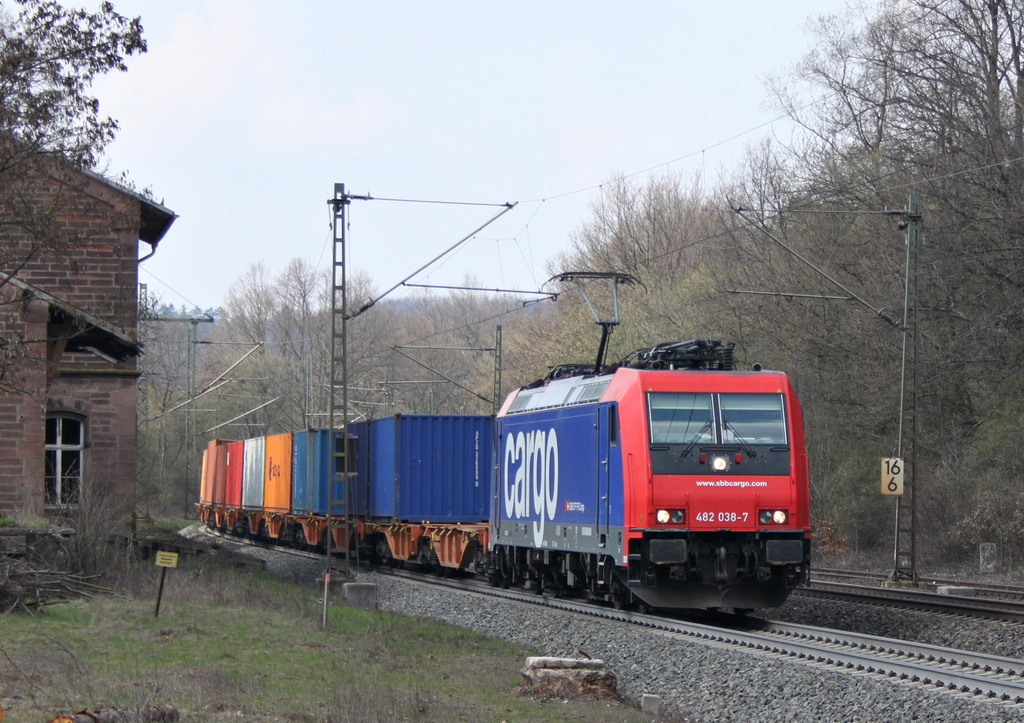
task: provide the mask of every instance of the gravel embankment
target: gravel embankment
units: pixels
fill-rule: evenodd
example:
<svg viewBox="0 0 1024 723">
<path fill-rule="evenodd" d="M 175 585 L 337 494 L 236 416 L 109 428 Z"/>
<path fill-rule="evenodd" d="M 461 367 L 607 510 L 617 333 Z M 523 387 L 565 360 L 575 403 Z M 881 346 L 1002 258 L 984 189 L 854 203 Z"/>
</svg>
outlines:
<svg viewBox="0 0 1024 723">
<path fill-rule="evenodd" d="M 971 721 L 1024 721 L 1024 711 L 872 676 L 845 674 L 768 655 L 744 654 L 684 640 L 669 634 L 634 629 L 628 625 L 584 619 L 565 613 L 492 599 L 482 604 L 477 596 L 444 589 L 425 593 L 422 587 L 382 575 L 362 573 L 360 579 L 377 582 L 380 606 L 383 610 L 436 619 L 515 642 L 546 655 L 580 657 L 580 651 L 606 661 L 618 676 L 620 692 L 636 700 L 644 693 L 660 695 L 665 706 L 697 723 L 716 721 L 926 721 L 960 723 Z M 892 614 L 878 609 L 879 617 Z"/>
<path fill-rule="evenodd" d="M 768 655 L 740 653 L 618 623 L 584 619 L 567 613 L 442 589 L 431 589 L 389 576 L 360 571 L 359 580 L 378 583 L 379 609 L 443 621 L 528 647 L 543 655 L 580 657 L 581 653 L 605 660 L 618 677 L 620 693 L 636 701 L 644 692 L 661 696 L 665 709 L 694 723 L 780 721 L 933 721 L 937 723 L 1024 721 L 1024 710 L 864 674 L 845 674 Z M 794 598 L 784 607 L 767 612 L 773 618 L 952 646 L 1015 657 L 1024 652 L 1024 631 L 1018 626 Z M 254 551 L 277 574 L 296 582 L 311 584 L 321 568 L 318 562 L 258 549 Z"/>
</svg>

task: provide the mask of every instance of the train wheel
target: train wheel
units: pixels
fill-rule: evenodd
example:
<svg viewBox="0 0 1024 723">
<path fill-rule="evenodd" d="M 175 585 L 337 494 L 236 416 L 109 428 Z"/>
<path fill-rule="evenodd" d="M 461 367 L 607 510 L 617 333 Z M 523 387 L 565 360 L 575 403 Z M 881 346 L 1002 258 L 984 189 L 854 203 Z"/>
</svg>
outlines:
<svg viewBox="0 0 1024 723">
<path fill-rule="evenodd" d="M 482 577 L 487 574 L 487 558 L 482 548 L 478 548 L 474 555 L 471 570 L 474 575 L 478 575 Z"/>
<path fill-rule="evenodd" d="M 294 545 L 296 549 L 307 552 L 312 550 L 312 545 L 310 545 L 305 535 L 305 530 L 301 525 L 297 525 L 294 534 Z"/>
<path fill-rule="evenodd" d="M 553 573 L 548 581 L 547 589 L 553 597 L 558 598 L 564 594 L 566 589 L 565 577 L 558 573 Z"/>
<path fill-rule="evenodd" d="M 431 549 L 429 559 L 429 565 L 435 576 L 444 578 L 448 576 L 446 573 L 446 568 L 442 565 L 436 552 Z"/>
<path fill-rule="evenodd" d="M 612 606 L 617 610 L 623 610 L 627 605 L 632 594 L 620 581 L 614 580 L 611 586 L 611 594 L 610 592 Z"/>
<path fill-rule="evenodd" d="M 508 553 L 505 547 L 501 547 L 497 552 L 497 571 L 496 576 L 498 581 L 498 585 L 503 589 L 508 589 L 511 585 L 514 573 L 510 562 L 508 558 Z"/>
</svg>

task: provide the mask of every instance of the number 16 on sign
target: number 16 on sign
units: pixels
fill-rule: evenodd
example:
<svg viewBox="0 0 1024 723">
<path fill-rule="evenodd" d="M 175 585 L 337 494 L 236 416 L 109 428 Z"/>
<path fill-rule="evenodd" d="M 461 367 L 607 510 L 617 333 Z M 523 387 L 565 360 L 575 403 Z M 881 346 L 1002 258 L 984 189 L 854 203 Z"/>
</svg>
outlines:
<svg viewBox="0 0 1024 723">
<path fill-rule="evenodd" d="M 902 458 L 881 458 L 881 491 L 882 495 L 901 496 L 904 492 L 904 470 Z"/>
</svg>

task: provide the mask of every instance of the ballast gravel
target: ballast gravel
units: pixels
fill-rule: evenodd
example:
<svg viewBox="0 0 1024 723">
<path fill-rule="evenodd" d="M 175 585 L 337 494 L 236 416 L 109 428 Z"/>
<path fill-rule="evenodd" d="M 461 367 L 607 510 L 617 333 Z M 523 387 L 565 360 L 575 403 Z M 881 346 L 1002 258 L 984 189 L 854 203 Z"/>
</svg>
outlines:
<svg viewBox="0 0 1024 723">
<path fill-rule="evenodd" d="M 560 611 L 419 584 L 387 575 L 359 571 L 358 581 L 377 583 L 379 610 L 441 621 L 516 643 L 545 656 L 590 657 L 604 660 L 617 676 L 621 695 L 637 702 L 644 693 L 661 696 L 664 719 L 691 723 L 805 721 L 864 723 L 878 721 L 925 721 L 939 723 L 1024 721 L 1024 706 L 1012 706 L 864 673 L 845 673 L 764 653 L 742 653 L 660 631 L 638 629 L 622 623 L 589 619 Z M 784 607 L 756 612 L 763 617 L 965 649 L 1016 658 L 1024 654 L 1024 627 L 1020 626 L 792 596 Z M 314 584 L 323 563 L 268 550 L 214 542 L 259 557 L 277 576 L 301 584 Z M 194 526 L 186 534 L 194 539 L 204 535 Z"/>
<path fill-rule="evenodd" d="M 428 588 L 384 575 L 360 573 L 360 581 L 377 582 L 379 609 L 442 621 L 523 645 L 542 655 L 582 657 L 581 653 L 604 660 L 616 674 L 621 694 L 636 701 L 645 693 L 661 696 L 663 709 L 694 723 L 804 721 L 868 722 L 879 721 L 925 721 L 941 723 L 1024 721 L 1024 709 L 870 675 L 842 673 L 768 654 L 741 653 L 658 631 L 640 630 L 622 623 L 585 619 L 569 613 L 469 594 L 447 589 Z M 894 614 L 879 607 L 874 614 L 883 616 Z M 812 624 L 805 616 L 800 622 Z"/>
</svg>

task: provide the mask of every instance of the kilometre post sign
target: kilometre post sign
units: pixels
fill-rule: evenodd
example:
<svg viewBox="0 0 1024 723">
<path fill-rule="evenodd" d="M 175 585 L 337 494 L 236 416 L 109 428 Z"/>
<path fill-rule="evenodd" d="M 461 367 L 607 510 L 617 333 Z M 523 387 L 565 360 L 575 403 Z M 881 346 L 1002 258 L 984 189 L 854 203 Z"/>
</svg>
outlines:
<svg viewBox="0 0 1024 723">
<path fill-rule="evenodd" d="M 899 496 L 903 495 L 904 487 L 904 467 L 902 458 L 881 458 L 881 491 L 882 495 Z"/>
</svg>

